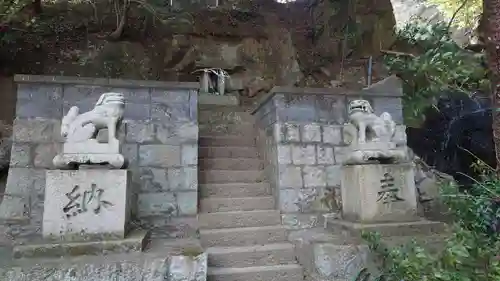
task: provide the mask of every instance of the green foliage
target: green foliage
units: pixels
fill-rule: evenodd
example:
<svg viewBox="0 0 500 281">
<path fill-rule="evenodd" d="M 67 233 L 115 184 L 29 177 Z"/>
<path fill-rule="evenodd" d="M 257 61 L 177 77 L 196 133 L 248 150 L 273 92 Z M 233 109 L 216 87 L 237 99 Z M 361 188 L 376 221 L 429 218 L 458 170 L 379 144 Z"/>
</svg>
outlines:
<svg viewBox="0 0 500 281">
<path fill-rule="evenodd" d="M 31 3 L 31 1 L 25 0 L 1 0 L 0 5 L 0 25 L 3 25 L 9 23 L 27 4 Z"/>
<path fill-rule="evenodd" d="M 412 48 L 412 53 L 392 53 L 385 56 L 385 63 L 391 73 L 397 74 L 404 82 L 403 109 L 406 123 L 411 126 L 418 126 L 423 119 L 423 111 L 427 109 L 429 104 L 433 104 L 437 97 L 444 92 L 460 92 L 469 93 L 476 90 L 488 87 L 487 70 L 480 64 L 483 58 L 481 54 L 477 54 L 464 50 L 453 41 L 446 23 L 428 24 L 419 21 L 415 21 L 408 24 L 397 32 L 397 39 Z"/>
<path fill-rule="evenodd" d="M 451 183 L 442 187 L 442 198 L 449 208 L 450 212 L 454 219 L 450 236 L 446 240 L 442 251 L 431 251 L 414 241 L 408 244 L 395 248 L 389 248 L 381 242 L 380 234 L 375 233 L 365 233 L 364 237 L 373 251 L 381 256 L 382 262 L 378 279 L 370 279 L 371 275 L 365 268 L 358 276 L 358 281 L 378 280 L 393 281 L 419 281 L 423 280 L 430 281 L 500 281 L 500 226 L 500 179 L 487 173 L 483 179 L 466 192 L 460 192 L 456 186 Z M 487 167 L 486 170 L 493 171 Z"/>
<path fill-rule="evenodd" d="M 479 19 L 482 13 L 482 0 L 429 0 L 428 2 L 435 5 L 446 17 L 450 19 L 454 17 L 452 24 L 452 26 L 460 28 L 472 28 L 476 27 Z"/>
</svg>

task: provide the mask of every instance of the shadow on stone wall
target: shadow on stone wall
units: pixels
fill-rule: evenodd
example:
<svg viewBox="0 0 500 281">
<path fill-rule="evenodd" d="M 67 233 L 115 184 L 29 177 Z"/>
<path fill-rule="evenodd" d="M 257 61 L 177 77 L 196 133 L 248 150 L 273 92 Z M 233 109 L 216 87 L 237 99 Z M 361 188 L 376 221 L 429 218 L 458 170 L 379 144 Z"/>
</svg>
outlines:
<svg viewBox="0 0 500 281">
<path fill-rule="evenodd" d="M 470 97 L 464 94 L 456 93 L 444 93 L 437 103 L 437 110 L 431 108 L 426 114 L 426 120 L 421 128 L 407 128 L 408 146 L 429 165 L 441 172 L 451 175 L 460 184 L 466 186 L 471 185 L 479 175 L 471 165 L 479 159 L 492 167 L 496 166 L 492 129 L 492 118 L 489 100 L 478 95 Z"/>
</svg>

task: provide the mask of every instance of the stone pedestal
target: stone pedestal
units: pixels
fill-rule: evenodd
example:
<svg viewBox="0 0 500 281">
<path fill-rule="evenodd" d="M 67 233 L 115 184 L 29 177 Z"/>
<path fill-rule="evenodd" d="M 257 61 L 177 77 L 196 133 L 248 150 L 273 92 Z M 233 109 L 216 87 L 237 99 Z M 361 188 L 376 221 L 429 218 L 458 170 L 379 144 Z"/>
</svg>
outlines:
<svg viewBox="0 0 500 281">
<path fill-rule="evenodd" d="M 99 143 L 95 138 L 80 142 L 63 143 L 63 153 L 55 156 L 53 160 L 54 167 L 60 169 L 75 168 L 83 163 L 95 165 L 108 165 L 112 168 L 117 169 L 123 168 L 126 163 L 124 157 L 121 153 L 121 144 L 117 141 L 105 143 Z"/>
<path fill-rule="evenodd" d="M 405 164 L 379 164 L 347 165 L 342 167 L 341 189 L 342 199 L 342 215 L 344 220 L 355 222 L 393 222 L 414 221 L 418 219 L 417 212 L 417 197 L 414 180 L 414 172 L 411 163 Z"/>
<path fill-rule="evenodd" d="M 13 252 L 15 258 L 33 258 L 90 255 L 98 255 L 114 253 L 142 252 L 148 240 L 149 234 L 146 230 L 130 230 L 128 224 L 131 214 L 130 176 L 127 170 L 89 169 L 84 170 L 47 170 L 46 175 L 46 181 L 42 233 L 43 231 L 43 240 L 15 246 Z"/>
<path fill-rule="evenodd" d="M 127 170 L 105 170 L 92 169 L 88 170 L 50 170 L 46 172 L 46 182 L 43 221 L 43 238 L 72 241 L 85 240 L 96 238 L 115 239 L 123 239 L 127 231 L 127 223 L 130 217 L 130 189 L 129 176 Z"/>
</svg>

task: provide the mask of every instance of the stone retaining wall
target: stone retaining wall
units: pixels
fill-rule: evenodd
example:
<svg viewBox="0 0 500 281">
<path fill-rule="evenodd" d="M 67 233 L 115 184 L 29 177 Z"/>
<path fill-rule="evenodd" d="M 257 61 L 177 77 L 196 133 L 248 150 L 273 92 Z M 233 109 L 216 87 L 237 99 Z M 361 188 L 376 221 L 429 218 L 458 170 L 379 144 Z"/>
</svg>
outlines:
<svg viewBox="0 0 500 281">
<path fill-rule="evenodd" d="M 9 234 L 15 237 L 23 236 L 30 237 L 40 234 L 43 208 L 46 169 L 52 169 L 52 159 L 60 150 L 63 140 L 60 135 L 60 123 L 63 116 L 71 106 L 77 105 L 82 113 L 91 110 L 102 92 L 115 91 L 125 94 L 126 100 L 124 119 L 119 137 L 124 143 L 123 154 L 130 162 L 129 168 L 132 172 L 133 191 L 135 199 L 134 214 L 140 220 L 136 222 L 144 227 L 157 226 L 157 232 L 170 236 L 184 236 L 189 234 L 190 227 L 186 226 L 195 221 L 197 210 L 197 161 L 198 163 L 197 83 L 174 83 L 62 77 L 32 76 L 21 75 L 14 78 L 18 85 L 16 115 L 14 122 L 11 160 L 5 196 L 0 206 L 0 217 L 10 222 Z"/>
<path fill-rule="evenodd" d="M 261 153 L 265 161 L 265 170 L 276 200 L 277 207 L 282 213 L 282 223 L 290 229 L 312 228 L 316 226 L 321 213 L 338 211 L 340 207 L 340 167 L 345 147 L 350 141 L 349 136 L 343 133 L 343 125 L 347 120 L 347 105 L 350 100 L 362 98 L 370 101 L 377 115 L 385 111 L 390 113 L 398 124 L 398 133 L 404 135 L 405 128 L 402 124 L 401 87 L 397 78 L 391 77 L 359 93 L 351 93 L 333 89 L 306 89 L 275 87 L 254 111 L 259 129 L 258 140 Z"/>
</svg>

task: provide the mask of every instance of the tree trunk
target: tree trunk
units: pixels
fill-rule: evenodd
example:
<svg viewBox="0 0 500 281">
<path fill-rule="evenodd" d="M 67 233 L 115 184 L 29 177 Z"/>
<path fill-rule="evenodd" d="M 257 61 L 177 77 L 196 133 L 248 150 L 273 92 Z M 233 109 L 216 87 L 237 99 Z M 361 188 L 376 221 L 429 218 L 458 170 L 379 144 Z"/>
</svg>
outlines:
<svg viewBox="0 0 500 281">
<path fill-rule="evenodd" d="M 497 168 L 497 172 L 500 172 L 500 0 L 483 0 L 483 7 L 484 15 L 483 20 L 485 21 L 486 33 L 485 39 L 486 43 L 486 50 L 488 67 L 490 71 L 491 79 L 491 97 L 493 112 L 492 110 L 493 125 L 492 127 L 495 146 L 495 151 Z"/>
<path fill-rule="evenodd" d="M 40 15 L 42 12 L 42 5 L 41 0 L 34 0 L 33 2 L 33 6 L 35 15 Z"/>
</svg>

